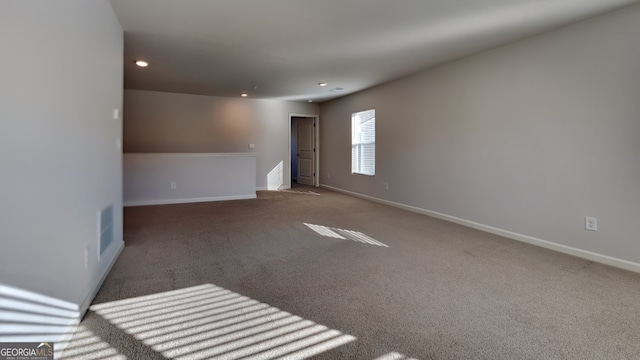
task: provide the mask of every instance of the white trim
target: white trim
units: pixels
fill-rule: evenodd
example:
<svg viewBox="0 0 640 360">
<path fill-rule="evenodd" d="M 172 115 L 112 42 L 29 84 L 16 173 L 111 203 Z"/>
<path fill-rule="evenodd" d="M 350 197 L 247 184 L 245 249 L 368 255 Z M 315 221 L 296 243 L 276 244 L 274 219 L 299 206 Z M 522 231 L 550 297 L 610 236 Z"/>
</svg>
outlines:
<svg viewBox="0 0 640 360">
<path fill-rule="evenodd" d="M 289 180 L 288 178 L 289 188 L 291 187 L 292 170 L 291 167 L 291 133 L 292 117 L 300 117 L 313 118 L 315 126 L 314 129 L 314 147 L 316 150 L 314 154 L 314 171 L 316 175 L 314 178 L 314 186 L 319 188 L 320 184 L 320 120 L 320 116 L 318 115 L 305 114 L 289 113 L 288 120 L 288 156 Z"/>
<path fill-rule="evenodd" d="M 375 177 L 375 173 L 373 174 L 369 174 L 358 172 L 351 172 L 351 175 L 358 175 L 371 177 Z"/>
<path fill-rule="evenodd" d="M 154 200 L 150 200 L 128 201 L 124 202 L 124 207 L 146 206 L 153 205 L 160 205 L 177 204 L 190 203 L 205 202 L 220 201 L 239 200 L 250 199 L 254 199 L 258 196 L 255 194 L 249 194 L 247 195 L 237 195 L 223 196 L 209 197 L 195 198 L 173 199 Z"/>
<path fill-rule="evenodd" d="M 321 148 L 320 139 L 320 117 L 318 114 L 315 119 L 315 146 L 316 150 L 315 155 L 315 171 L 316 173 L 314 185 L 315 187 L 319 187 L 320 185 L 321 172 L 320 169 L 320 152 Z"/>
<path fill-rule="evenodd" d="M 256 191 L 267 191 L 268 189 L 266 186 L 264 187 L 256 187 Z"/>
<path fill-rule="evenodd" d="M 140 157 L 144 158 L 165 157 L 189 157 L 193 158 L 210 157 L 256 157 L 256 153 L 124 153 L 123 156 L 126 157 Z"/>
<path fill-rule="evenodd" d="M 81 304 L 79 308 L 80 315 L 80 319 L 82 318 L 88 309 L 101 287 L 105 280 L 107 276 L 111 271 L 117 259 L 118 259 L 124 248 L 124 241 L 122 241 L 119 246 L 116 250 L 115 256 L 113 256 L 112 260 L 97 283 L 95 285 L 92 290 Z"/>
<path fill-rule="evenodd" d="M 464 219 L 420 208 L 374 197 L 346 190 L 323 184 L 320 187 L 372 201 L 417 213 L 430 216 L 479 230 L 537 246 L 589 260 L 638 273 L 640 273 L 640 264 L 633 262 L 564 245 L 498 228 L 478 223 Z"/>
</svg>

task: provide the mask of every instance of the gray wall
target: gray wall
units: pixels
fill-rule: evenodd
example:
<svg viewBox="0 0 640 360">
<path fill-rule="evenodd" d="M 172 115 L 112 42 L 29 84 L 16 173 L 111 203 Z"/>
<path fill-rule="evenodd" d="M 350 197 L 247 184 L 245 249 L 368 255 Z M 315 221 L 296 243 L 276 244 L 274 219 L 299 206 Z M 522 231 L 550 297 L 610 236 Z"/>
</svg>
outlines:
<svg viewBox="0 0 640 360">
<path fill-rule="evenodd" d="M 87 298 L 107 270 L 122 243 L 122 196 L 121 151 L 116 146 L 117 138 L 121 136 L 121 120 L 113 120 L 113 109 L 122 107 L 123 33 L 108 1 L 67 0 L 63 1 L 0 1 L 0 42 L 3 46 L 0 61 L 2 76 L 0 83 L 0 239 L 0 282 L 80 304 Z M 115 207 L 115 241 L 98 262 L 97 211 L 111 204 Z M 84 249 L 89 248 L 89 266 L 84 268 Z"/>
<path fill-rule="evenodd" d="M 290 186 L 289 159 L 289 114 L 293 113 L 314 115 L 318 113 L 318 105 L 314 104 L 269 100 L 263 100 L 206 96 L 135 90 L 125 90 L 124 129 L 124 150 L 128 153 L 231 153 L 250 152 L 249 144 L 255 144 L 256 161 L 257 165 L 256 184 L 258 188 L 266 188 L 268 174 L 281 163 L 284 169 L 283 178 L 286 186 Z"/>
<path fill-rule="evenodd" d="M 545 240 L 634 262 L 640 262 L 640 243 L 636 225 L 640 217 L 640 35 L 640 5 L 629 8 L 451 63 L 384 85 L 321 105 L 321 134 L 322 184 L 449 215 Z M 370 108 L 376 108 L 377 138 L 376 177 L 350 175 L 350 114 Z M 598 217 L 599 232 L 584 231 L 586 215 Z M 390 190 L 384 191 L 384 182 L 390 183 Z"/>
</svg>

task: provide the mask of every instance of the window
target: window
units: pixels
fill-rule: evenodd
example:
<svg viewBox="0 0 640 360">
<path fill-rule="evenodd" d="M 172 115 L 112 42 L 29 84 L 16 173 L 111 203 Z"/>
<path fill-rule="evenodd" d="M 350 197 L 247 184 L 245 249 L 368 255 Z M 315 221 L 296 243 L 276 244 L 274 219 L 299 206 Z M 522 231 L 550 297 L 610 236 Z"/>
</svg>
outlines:
<svg viewBox="0 0 640 360">
<path fill-rule="evenodd" d="M 375 176 L 375 109 L 352 113 L 352 173 Z"/>
</svg>

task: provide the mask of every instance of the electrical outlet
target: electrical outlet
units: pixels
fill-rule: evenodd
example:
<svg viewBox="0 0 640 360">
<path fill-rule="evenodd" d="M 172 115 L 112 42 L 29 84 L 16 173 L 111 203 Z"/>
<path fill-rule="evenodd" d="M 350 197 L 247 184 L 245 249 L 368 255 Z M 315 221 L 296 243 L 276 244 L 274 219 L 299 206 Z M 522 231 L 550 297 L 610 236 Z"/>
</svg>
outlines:
<svg viewBox="0 0 640 360">
<path fill-rule="evenodd" d="M 177 187 L 177 186 L 176 182 L 171 182 L 170 185 L 171 189 L 175 190 Z"/>
<path fill-rule="evenodd" d="M 589 216 L 585 217 L 585 229 L 591 231 L 597 231 L 597 218 L 593 217 L 587 217 Z"/>
<path fill-rule="evenodd" d="M 387 190 L 388 192 L 389 188 L 389 183 L 384 183 L 384 187 L 386 191 Z"/>
</svg>

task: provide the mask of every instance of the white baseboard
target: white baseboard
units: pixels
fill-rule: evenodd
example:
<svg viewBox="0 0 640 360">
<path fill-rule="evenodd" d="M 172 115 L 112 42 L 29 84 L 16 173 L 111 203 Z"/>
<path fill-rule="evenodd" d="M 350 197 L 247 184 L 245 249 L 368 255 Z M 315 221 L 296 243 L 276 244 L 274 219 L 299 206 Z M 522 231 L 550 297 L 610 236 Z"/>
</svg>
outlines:
<svg viewBox="0 0 640 360">
<path fill-rule="evenodd" d="M 478 223 L 449 215 L 436 212 L 416 207 L 374 197 L 346 190 L 323 184 L 320 187 L 361 198 L 383 204 L 448 221 L 479 230 L 523 242 L 589 260 L 638 273 L 640 273 L 640 264 L 633 262 L 564 245 L 498 228 Z"/>
<path fill-rule="evenodd" d="M 146 206 L 155 205 L 181 204 L 188 203 L 206 202 L 219 201 L 239 200 L 250 199 L 254 199 L 257 197 L 256 194 L 249 194 L 245 195 L 218 196 L 214 197 L 193 198 L 175 199 L 151 200 L 129 201 L 124 201 L 124 207 Z"/>
<path fill-rule="evenodd" d="M 111 261 L 108 265 L 106 270 L 98 281 L 94 286 L 92 290 L 87 296 L 80 306 L 79 309 L 80 319 L 82 319 L 101 287 L 109 273 L 110 273 L 117 260 L 122 252 L 124 248 L 124 241 L 122 241 L 119 247 L 115 250 L 116 252 Z"/>
<path fill-rule="evenodd" d="M 58 338 L 52 341 L 54 344 L 54 358 L 59 358 L 59 356 L 67 347 L 71 341 L 79 326 L 81 317 L 78 320 L 73 322 L 68 325 L 62 334 L 60 334 Z"/>
<path fill-rule="evenodd" d="M 115 251 L 116 253 L 113 257 L 107 268 L 99 280 L 94 286 L 92 290 L 82 303 L 78 308 L 78 316 L 74 319 L 70 319 L 70 321 L 62 332 L 58 334 L 52 334 L 52 337 L 50 341 L 54 343 L 54 358 L 59 357 L 69 344 L 87 310 L 104 282 L 107 276 L 111 271 L 114 265 L 124 248 L 124 242 L 121 242 L 119 247 Z M 34 341 L 44 341 L 42 340 L 37 340 L 31 339 Z"/>
<path fill-rule="evenodd" d="M 257 186 L 256 191 L 266 191 L 269 189 L 266 187 L 258 187 Z"/>
<path fill-rule="evenodd" d="M 112 269 L 124 248 L 124 242 L 121 242 L 119 247 L 114 251 L 116 252 L 104 273 L 95 285 L 92 290 L 79 307 L 79 315 L 77 320 L 67 326 L 67 328 L 57 341 L 54 341 L 55 351 L 56 356 L 59 356 L 65 350 L 72 338 L 86 312 L 100 289 L 106 278 Z"/>
</svg>

